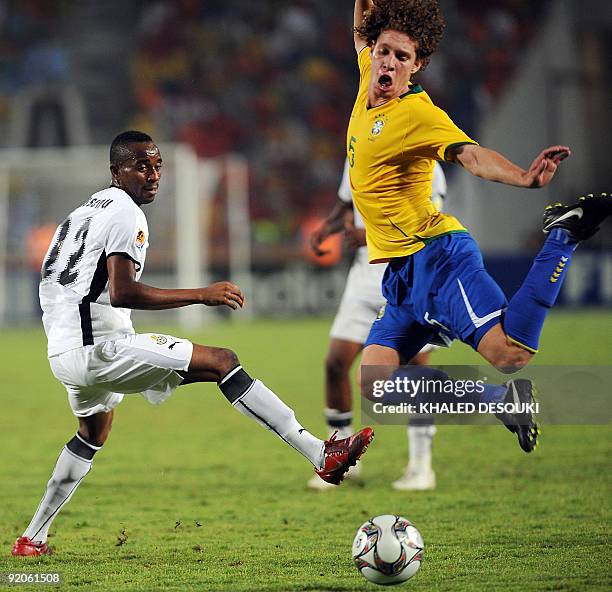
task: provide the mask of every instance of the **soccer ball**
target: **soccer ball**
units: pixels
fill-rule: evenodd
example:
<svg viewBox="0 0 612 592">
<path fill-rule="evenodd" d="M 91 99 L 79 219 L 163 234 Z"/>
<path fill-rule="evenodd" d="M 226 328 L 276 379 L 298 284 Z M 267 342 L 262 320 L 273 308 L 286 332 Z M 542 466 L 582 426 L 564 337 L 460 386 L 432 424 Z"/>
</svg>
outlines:
<svg viewBox="0 0 612 592">
<path fill-rule="evenodd" d="M 419 570 L 424 551 L 424 542 L 422 536 L 415 526 L 408 519 L 395 515 L 382 515 L 373 518 L 364 523 L 357 532 L 352 547 L 352 555 L 358 570 L 365 578 L 374 583 L 382 585 L 397 585 L 413 577 Z"/>
</svg>

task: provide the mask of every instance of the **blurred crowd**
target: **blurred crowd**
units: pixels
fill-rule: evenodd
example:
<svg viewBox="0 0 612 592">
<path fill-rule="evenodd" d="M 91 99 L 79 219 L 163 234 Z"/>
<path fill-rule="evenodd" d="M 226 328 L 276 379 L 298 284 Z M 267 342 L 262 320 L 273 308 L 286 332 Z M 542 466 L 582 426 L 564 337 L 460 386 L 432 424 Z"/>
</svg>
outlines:
<svg viewBox="0 0 612 592">
<path fill-rule="evenodd" d="M 70 11 L 70 3 L 40 0 L 22 0 L 16 2 L 0 1 L 0 96 L 5 100 L 13 94 L 26 87 L 42 83 L 68 81 L 70 74 L 68 50 L 61 38 L 61 26 Z"/>
<path fill-rule="evenodd" d="M 10 127 L 12 103 L 19 94 L 26 89 L 46 84 L 64 83 L 70 80 L 70 61 L 68 48 L 62 40 L 61 32 L 62 24 L 71 10 L 70 3 L 66 1 L 22 0 L 15 2 L 0 0 L 0 131 L 6 148 L 6 139 L 10 137 Z"/>
<path fill-rule="evenodd" d="M 342 165 L 346 124 L 358 84 L 351 29 L 353 1 L 292 0 L 140 0 L 134 3 L 133 42 L 129 58 L 116 68 L 130 68 L 132 89 L 118 89 L 108 80 L 109 101 L 115 93 L 132 93 L 132 111 L 125 113 L 124 126 L 147 130 L 159 141 L 184 141 L 192 145 L 201 157 L 213 157 L 233 151 L 246 155 L 251 168 L 251 201 L 256 241 L 274 243 L 295 235 L 302 220 L 326 211 L 334 199 Z M 461 128 L 478 138 L 478 119 L 502 94 L 519 65 L 523 51 L 535 33 L 548 3 L 528 0 L 440 0 L 449 25 L 439 51 L 419 80 L 437 104 L 448 111 Z M 75 3 L 58 0 L 0 0 L 0 129 L 7 132 L 11 98 L 26 86 L 71 80 L 71 53 L 79 50 L 64 43 L 62 33 Z M 109 137 L 117 130 L 106 130 L 104 135 L 93 130 L 92 138 Z"/>
</svg>

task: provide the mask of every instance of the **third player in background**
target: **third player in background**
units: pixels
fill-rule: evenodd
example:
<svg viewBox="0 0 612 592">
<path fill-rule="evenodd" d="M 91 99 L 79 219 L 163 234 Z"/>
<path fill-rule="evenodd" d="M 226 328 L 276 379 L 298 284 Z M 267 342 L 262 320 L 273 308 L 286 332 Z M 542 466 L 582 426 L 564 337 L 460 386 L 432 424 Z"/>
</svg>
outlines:
<svg viewBox="0 0 612 592">
<path fill-rule="evenodd" d="M 338 232 L 343 232 L 348 245 L 356 250 L 348 276 L 342 299 L 330 331 L 330 340 L 325 362 L 325 416 L 330 434 L 337 430 L 340 439 L 352 434 L 353 411 L 350 369 L 363 347 L 371 326 L 385 302 L 381 290 L 381 283 L 386 264 L 369 264 L 365 236 L 365 227 L 360 215 L 353 207 L 347 160 L 344 170 L 338 193 L 338 199 L 324 222 L 310 237 L 310 244 L 316 255 L 324 255 L 321 245 L 326 238 Z M 410 418 L 407 430 L 409 459 L 403 475 L 392 483 L 393 488 L 399 490 L 426 490 L 435 488 L 436 478 L 432 466 L 432 440 L 436 430 L 431 416 Z M 440 210 L 448 188 L 442 167 L 436 162 L 433 178 L 431 196 L 433 204 Z M 427 345 L 411 360 L 412 364 L 427 365 L 434 345 Z M 326 490 L 334 487 L 317 478 L 310 478 L 307 487 L 317 490 Z M 347 473 L 347 478 L 360 477 L 362 467 L 358 464 Z"/>
</svg>

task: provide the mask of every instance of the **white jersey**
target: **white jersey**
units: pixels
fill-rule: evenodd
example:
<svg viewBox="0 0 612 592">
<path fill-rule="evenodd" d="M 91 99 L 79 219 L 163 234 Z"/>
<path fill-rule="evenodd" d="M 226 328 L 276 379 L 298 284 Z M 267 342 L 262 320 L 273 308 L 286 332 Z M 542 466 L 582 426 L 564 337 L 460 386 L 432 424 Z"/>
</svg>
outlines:
<svg viewBox="0 0 612 592">
<path fill-rule="evenodd" d="M 45 330 L 48 340 L 48 353 L 49 357 L 80 347 L 99 343 L 115 336 L 134 333 L 130 309 L 111 307 L 108 288 L 107 257 L 113 254 L 121 254 L 132 260 L 136 267 L 136 281 L 140 278 L 143 270 L 148 244 L 148 225 L 144 214 L 127 193 L 120 189 L 112 187 L 96 193 L 85 203 L 72 212 L 58 228 L 43 262 L 39 292 Z"/>
</svg>

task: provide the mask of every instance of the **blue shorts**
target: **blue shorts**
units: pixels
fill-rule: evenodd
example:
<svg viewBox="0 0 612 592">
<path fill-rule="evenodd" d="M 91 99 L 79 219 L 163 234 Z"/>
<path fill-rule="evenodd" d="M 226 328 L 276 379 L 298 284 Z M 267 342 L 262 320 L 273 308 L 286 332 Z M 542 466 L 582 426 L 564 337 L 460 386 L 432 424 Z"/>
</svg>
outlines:
<svg viewBox="0 0 612 592">
<path fill-rule="evenodd" d="M 388 265 L 382 280 L 382 292 L 387 302 L 371 328 L 365 346 L 375 344 L 391 347 L 400 353 L 402 360 L 408 361 L 428 342 L 449 344 L 454 339 L 459 339 L 475 349 L 486 332 L 499 322 L 502 314 L 507 306 L 507 301 L 501 289 L 485 269 L 480 251 L 475 241 L 467 232 L 454 232 L 434 239 L 418 252 L 410 256 L 392 259 Z"/>
</svg>

